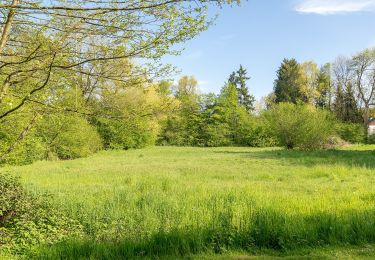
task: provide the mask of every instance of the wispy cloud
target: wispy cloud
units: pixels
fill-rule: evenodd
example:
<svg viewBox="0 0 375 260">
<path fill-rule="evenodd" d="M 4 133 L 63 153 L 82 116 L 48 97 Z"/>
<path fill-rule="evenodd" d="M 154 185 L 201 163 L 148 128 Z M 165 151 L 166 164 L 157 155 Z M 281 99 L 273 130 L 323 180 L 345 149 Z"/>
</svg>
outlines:
<svg viewBox="0 0 375 260">
<path fill-rule="evenodd" d="M 237 35 L 235 34 L 229 33 L 231 34 L 224 34 L 216 38 L 213 42 L 217 47 L 221 47 L 222 48 L 228 45 L 228 44 L 236 39 Z"/>
<path fill-rule="evenodd" d="M 333 14 L 346 13 L 366 11 L 375 11 L 375 0 L 301 0 L 295 7 L 295 11 L 302 13 L 308 13 L 326 15 Z"/>
<path fill-rule="evenodd" d="M 198 80 L 198 84 L 200 87 L 204 87 L 209 85 L 211 82 L 208 80 Z"/>
<path fill-rule="evenodd" d="M 196 60 L 200 59 L 203 55 L 203 51 L 199 50 L 198 50 L 191 52 L 184 55 L 183 58 L 187 60 Z"/>
</svg>

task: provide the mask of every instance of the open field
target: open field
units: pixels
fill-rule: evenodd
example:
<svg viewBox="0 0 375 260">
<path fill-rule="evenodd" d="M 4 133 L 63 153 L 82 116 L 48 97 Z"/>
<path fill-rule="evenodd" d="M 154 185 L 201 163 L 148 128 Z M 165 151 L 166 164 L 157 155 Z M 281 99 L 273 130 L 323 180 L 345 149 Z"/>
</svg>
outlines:
<svg viewBox="0 0 375 260">
<path fill-rule="evenodd" d="M 11 172 L 21 176 L 22 181 L 29 190 L 37 192 L 47 192 L 53 194 L 53 204 L 71 217 L 78 220 L 84 228 L 85 237 L 82 241 L 74 240 L 41 249 L 41 256 L 52 258 L 62 257 L 75 259 L 88 257 L 106 259 L 122 257 L 167 257 L 221 254 L 228 257 L 233 252 L 241 252 L 236 255 L 297 255 L 305 254 L 317 257 L 339 256 L 344 257 L 375 256 L 374 244 L 375 240 L 375 146 L 353 146 L 343 150 L 310 152 L 288 151 L 277 148 L 256 149 L 252 148 L 190 148 L 156 147 L 139 150 L 102 152 L 88 158 L 70 161 L 38 162 L 28 166 L 1 168 L 2 172 Z"/>
</svg>

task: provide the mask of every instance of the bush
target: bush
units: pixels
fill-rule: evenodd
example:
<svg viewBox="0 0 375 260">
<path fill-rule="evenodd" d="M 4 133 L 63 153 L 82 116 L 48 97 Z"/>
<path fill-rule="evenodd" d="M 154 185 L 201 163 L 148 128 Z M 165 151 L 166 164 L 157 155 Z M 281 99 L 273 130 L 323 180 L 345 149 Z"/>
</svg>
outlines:
<svg viewBox="0 0 375 260">
<path fill-rule="evenodd" d="M 32 134 L 29 136 L 24 139 L 26 140 L 22 140 L 11 153 L 7 156 L 3 162 L 10 165 L 21 165 L 30 164 L 37 160 L 41 160 L 45 159 L 46 148 L 43 142 L 37 137 Z M 3 146 L 3 152 L 7 148 L 13 143 L 11 142 L 5 142 L 6 146 Z"/>
<path fill-rule="evenodd" d="M 269 128 L 276 136 L 280 144 L 288 149 L 292 149 L 297 147 L 304 150 L 309 150 L 321 148 L 326 144 L 333 131 L 332 123 L 333 121 L 330 114 L 325 111 L 318 109 L 308 105 L 303 105 L 301 104 L 297 105 L 290 103 L 281 103 L 274 106 L 271 110 L 266 112 L 265 117 L 267 119 Z"/>
<path fill-rule="evenodd" d="M 41 196 L 36 194 L 31 194 L 23 189 L 18 179 L 8 174 L 0 173 L 0 254 L 5 251 L 9 253 L 23 253 L 32 251 L 34 247 L 43 244 L 49 244 L 64 240 L 67 236 L 79 237 L 83 234 L 81 226 L 76 222 L 64 216 L 51 206 L 46 195 Z"/>
<path fill-rule="evenodd" d="M 17 180 L 13 177 L 8 175 L 0 174 L 0 223 L 4 223 L 16 213 L 16 209 L 24 196 L 23 190 Z"/>
<path fill-rule="evenodd" d="M 5 120 L 0 124 L 0 156 L 4 155 L 4 159 L 0 163 L 5 164 L 20 165 L 32 163 L 33 161 L 40 160 L 44 158 L 45 151 L 45 147 L 43 143 L 39 138 L 35 136 L 35 128 L 33 123 L 27 132 L 25 132 L 25 128 L 29 127 L 32 117 L 33 116 L 27 113 L 20 114 L 13 114 Z"/>
<path fill-rule="evenodd" d="M 156 132 L 150 125 L 146 120 L 133 118 L 129 120 L 123 120 L 119 121 L 111 119 L 99 119 L 95 120 L 95 124 L 101 137 L 103 141 L 104 147 L 107 149 L 121 149 L 138 148 L 142 148 L 149 145 L 154 145 L 156 138 Z"/>
<path fill-rule="evenodd" d="M 364 142 L 365 138 L 362 124 L 348 123 L 340 123 L 342 122 L 335 124 L 335 131 L 340 138 L 348 142 L 353 143 L 360 143 Z"/>
<path fill-rule="evenodd" d="M 367 137 L 367 143 L 370 144 L 375 144 L 375 134 L 373 134 Z"/>
<path fill-rule="evenodd" d="M 253 129 L 252 129 L 248 145 L 252 147 L 273 147 L 279 145 L 277 138 L 271 130 L 270 130 L 264 117 L 260 117 L 255 120 Z"/>
<path fill-rule="evenodd" d="M 89 156 L 99 150 L 102 146 L 100 137 L 95 128 L 85 119 L 76 115 L 51 115 L 44 118 L 43 122 L 39 125 L 37 133 L 46 145 L 47 149 L 45 157 L 50 158 L 56 156 L 60 159 L 72 159 Z"/>
<path fill-rule="evenodd" d="M 143 87 L 129 87 L 110 90 L 105 91 L 101 101 L 96 108 L 98 116 L 91 119 L 92 124 L 95 125 L 103 141 L 105 149 L 117 149 L 140 148 L 150 145 L 154 145 L 159 131 L 159 122 L 161 114 L 165 113 L 165 102 L 168 102 L 152 87 L 145 88 Z"/>
</svg>

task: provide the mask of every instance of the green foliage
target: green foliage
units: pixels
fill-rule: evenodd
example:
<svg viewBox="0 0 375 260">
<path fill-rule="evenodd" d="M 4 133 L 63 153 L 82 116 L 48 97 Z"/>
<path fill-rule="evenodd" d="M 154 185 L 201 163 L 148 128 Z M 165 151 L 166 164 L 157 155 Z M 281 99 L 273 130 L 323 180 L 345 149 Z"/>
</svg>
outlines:
<svg viewBox="0 0 375 260">
<path fill-rule="evenodd" d="M 53 4 L 35 0 L 31 6 L 25 6 L 19 1 L 3 5 L 1 9 L 6 26 L 2 32 L 0 90 L 0 136 L 5 132 L 6 138 L 0 140 L 0 155 L 1 163 L 6 162 L 1 152 L 5 151 L 8 162 L 19 164 L 31 162 L 42 158 L 44 147 L 52 158 L 56 156 L 63 159 L 68 159 L 86 156 L 97 150 L 99 146 L 97 134 L 85 121 L 91 115 L 93 123 L 102 119 L 122 119 L 114 123 L 104 120 L 98 123 L 106 148 L 129 147 L 141 147 L 154 143 L 159 129 L 159 116 L 153 113 L 167 110 L 168 103 L 166 98 L 157 105 L 145 108 L 140 101 L 139 96 L 147 100 L 151 97 L 137 93 L 129 94 L 127 88 L 134 88 L 138 86 L 145 92 L 152 88 L 153 79 L 168 75 L 172 66 L 159 64 L 161 56 L 180 54 L 173 46 L 191 39 L 208 28 L 214 18 L 208 15 L 207 9 L 212 5 L 239 4 L 239 0 L 198 1 L 194 4 L 188 4 L 184 1 L 171 1 L 165 2 L 161 0 L 149 1 L 75 1 L 55 0 Z M 39 139 L 41 133 L 35 133 L 36 138 L 22 131 L 23 119 L 10 120 L 14 114 L 51 114 L 51 111 L 58 113 L 75 113 L 86 116 L 64 119 L 70 126 L 65 127 L 63 122 L 61 132 L 56 134 L 56 126 L 43 123 L 42 144 Z M 168 83 L 164 82 L 157 91 L 165 97 L 168 95 Z M 10 132 L 2 128 L 3 123 L 16 125 Z M 189 144 L 196 137 L 187 131 L 186 136 Z M 39 14 L 39 7 L 46 11 L 43 15 L 43 19 L 35 19 Z M 21 10 L 27 10 L 30 15 L 19 15 Z M 115 96 L 108 103 L 108 93 Z M 128 107 L 123 101 L 132 101 Z M 13 40 L 21 44 L 12 44 Z M 123 98 L 125 91 L 128 98 Z M 81 35 L 78 38 L 71 35 Z M 152 103 L 146 102 L 148 106 Z"/>
<path fill-rule="evenodd" d="M 366 143 L 371 144 L 375 144 L 375 134 L 371 134 L 373 135 L 369 135 L 366 140 Z"/>
<path fill-rule="evenodd" d="M 200 96 L 198 93 L 197 84 L 197 80 L 193 77 L 184 76 L 179 81 L 175 91 L 175 97 L 178 102 L 178 107 L 176 113 L 173 113 L 165 120 L 162 131 L 159 137 L 158 144 L 164 144 L 186 146 L 196 146 L 201 145 L 200 134 L 201 136 L 201 129 L 203 122 L 201 111 Z"/>
<path fill-rule="evenodd" d="M 277 78 L 275 82 L 274 92 L 275 94 L 275 102 L 278 103 L 283 102 L 287 102 L 296 103 L 304 100 L 304 94 L 302 91 L 306 84 L 305 80 L 305 76 L 301 66 L 295 59 L 284 59 L 280 67 L 277 72 Z"/>
<path fill-rule="evenodd" d="M 245 144 L 246 136 L 251 133 L 251 128 L 252 126 L 250 116 L 247 112 L 245 107 L 241 106 L 238 101 L 238 93 L 235 85 L 229 83 L 223 87 L 220 94 L 218 98 L 217 110 L 223 124 L 227 125 L 228 129 L 228 133 L 226 137 L 230 145 L 238 145 Z"/>
<path fill-rule="evenodd" d="M 317 79 L 317 89 L 318 95 L 316 98 L 315 102 L 317 107 L 330 110 L 331 108 L 331 100 L 332 94 L 331 77 L 330 72 L 331 74 L 331 65 L 328 63 L 321 67 L 321 68 L 318 74 Z"/>
<path fill-rule="evenodd" d="M 120 149 L 139 148 L 155 144 L 160 128 L 159 123 L 164 116 L 168 114 L 170 109 L 174 108 L 174 101 L 168 97 L 168 86 L 159 86 L 159 89 L 153 86 L 149 86 L 145 88 L 141 86 L 137 87 L 132 87 L 118 86 L 111 90 L 106 91 L 96 108 L 98 116 L 94 116 L 91 120 L 97 128 L 106 149 Z M 170 106 L 166 106 L 169 102 Z"/>
<path fill-rule="evenodd" d="M 250 112 L 254 110 L 254 106 L 255 100 L 254 96 L 253 96 L 249 94 L 249 90 L 246 84 L 246 82 L 251 78 L 247 76 L 247 71 L 241 64 L 240 67 L 238 71 L 232 73 L 229 78 L 228 83 L 236 86 L 239 104 L 245 108 L 248 112 Z"/>
<path fill-rule="evenodd" d="M 53 158 L 56 156 L 60 159 L 73 159 L 81 157 L 86 157 L 98 151 L 102 146 L 100 137 L 94 127 L 90 125 L 86 119 L 77 115 L 71 114 L 52 114 L 44 117 L 38 127 L 36 135 L 42 140 L 46 147 L 46 151 L 45 158 Z"/>
<path fill-rule="evenodd" d="M 42 139 L 35 135 L 35 133 L 24 140 L 18 145 L 16 147 L 5 159 L 3 163 L 13 165 L 23 165 L 32 163 L 36 161 L 46 159 L 46 146 Z M 11 143 L 6 144 L 10 145 Z"/>
<path fill-rule="evenodd" d="M 159 138 L 158 143 L 163 145 L 198 146 L 206 146 L 210 147 L 235 145 L 233 146 L 255 146 L 276 145 L 275 140 L 267 129 L 262 120 L 249 113 L 248 108 L 239 102 L 239 92 L 235 84 L 229 83 L 224 86 L 219 95 L 212 94 L 200 95 L 197 94 L 196 83 L 192 78 L 184 77 L 180 80 L 176 96 L 180 103 L 180 107 L 177 114 L 173 114 L 165 121 Z M 234 74 L 232 80 L 236 80 L 236 74 Z"/>
<path fill-rule="evenodd" d="M 255 118 L 254 119 L 253 126 L 250 138 L 249 139 L 247 145 L 253 147 L 274 147 L 279 145 L 279 141 L 275 135 L 269 127 L 268 123 L 266 118 L 265 118 L 263 114 L 261 117 Z"/>
<path fill-rule="evenodd" d="M 64 239 L 68 236 L 73 237 L 77 237 L 83 234 L 80 225 L 75 221 L 66 217 L 58 210 L 52 207 L 48 201 L 46 193 L 42 196 L 37 194 L 32 194 L 24 190 L 18 179 L 8 174 L 0 173 L 0 252 L 6 252 L 16 254 L 35 253 L 35 248 L 41 244 L 50 244 L 55 243 Z"/>
<path fill-rule="evenodd" d="M 322 148 L 326 143 L 328 139 L 333 133 L 332 122 L 331 116 L 325 111 L 306 105 L 287 103 L 281 103 L 278 105 L 273 107 L 270 111 L 266 112 L 266 116 L 270 129 L 278 139 L 281 145 L 289 149 L 292 149 L 297 147 L 301 149 L 308 150 Z"/>
<path fill-rule="evenodd" d="M 364 133 L 363 130 L 363 126 L 362 124 L 350 123 L 345 123 L 338 122 L 335 126 L 335 130 L 338 135 L 341 138 L 346 141 L 352 143 L 363 143 L 365 139 Z"/>
<path fill-rule="evenodd" d="M 351 83 L 349 82 L 345 88 L 340 85 L 337 86 L 335 100 L 333 106 L 334 111 L 337 119 L 343 122 L 354 123 L 360 123 L 362 120 L 360 111 L 358 107 L 356 99 L 354 95 L 354 91 Z"/>
<path fill-rule="evenodd" d="M 9 175 L 0 174 L 0 221 L 5 222 L 7 218 L 11 218 L 15 211 L 18 205 L 23 197 L 23 189 L 15 178 Z"/>
<path fill-rule="evenodd" d="M 5 157 L 3 159 L 0 163 L 3 164 L 11 164 L 16 165 L 28 164 L 45 158 L 45 145 L 39 137 L 35 135 L 34 125 L 29 125 L 32 127 L 27 131 L 25 133 L 25 137 L 21 135 L 25 130 L 30 123 L 30 118 L 31 118 L 29 114 L 15 114 L 4 120 L 0 125 L 0 155 Z"/>
<path fill-rule="evenodd" d="M 118 120 L 104 119 L 100 118 L 94 121 L 100 135 L 103 141 L 104 147 L 107 149 L 120 149 L 141 148 L 155 143 L 155 134 L 151 131 L 150 131 L 148 122 L 144 120 L 135 118 L 130 118 L 130 120 Z"/>
</svg>

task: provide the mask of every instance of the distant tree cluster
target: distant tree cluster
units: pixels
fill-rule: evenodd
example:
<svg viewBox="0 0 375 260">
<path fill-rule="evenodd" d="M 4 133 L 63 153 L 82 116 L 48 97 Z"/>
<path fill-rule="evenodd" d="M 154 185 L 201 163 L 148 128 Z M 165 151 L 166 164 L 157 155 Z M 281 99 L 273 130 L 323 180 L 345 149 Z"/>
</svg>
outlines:
<svg viewBox="0 0 375 260">
<path fill-rule="evenodd" d="M 213 93 L 205 94 L 200 94 L 198 90 L 197 81 L 194 77 L 183 76 L 176 87 L 174 97 L 179 104 L 179 109 L 165 120 L 163 124 L 162 131 L 158 139 L 158 144 L 169 145 L 194 146 L 225 146 L 229 145 L 246 146 L 255 146 L 274 145 L 274 140 L 264 133 L 266 130 L 258 118 L 253 115 L 255 98 L 250 94 L 247 85 L 248 76 L 246 71 L 241 65 L 239 70 L 232 73 L 218 95 Z"/>
<path fill-rule="evenodd" d="M 367 133 L 367 125 L 372 115 L 375 104 L 375 49 L 367 49 L 349 58 L 345 57 L 339 57 L 331 64 L 326 64 L 319 69 L 316 63 L 311 61 L 300 64 L 294 59 L 285 59 L 278 70 L 273 93 L 267 99 L 269 107 L 273 103 L 290 102 L 295 104 L 302 103 L 308 104 L 333 112 L 339 121 L 346 123 L 362 123 L 364 129 L 364 133 Z"/>
</svg>

